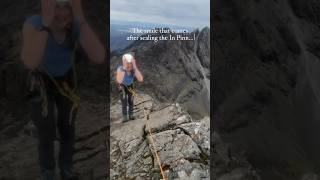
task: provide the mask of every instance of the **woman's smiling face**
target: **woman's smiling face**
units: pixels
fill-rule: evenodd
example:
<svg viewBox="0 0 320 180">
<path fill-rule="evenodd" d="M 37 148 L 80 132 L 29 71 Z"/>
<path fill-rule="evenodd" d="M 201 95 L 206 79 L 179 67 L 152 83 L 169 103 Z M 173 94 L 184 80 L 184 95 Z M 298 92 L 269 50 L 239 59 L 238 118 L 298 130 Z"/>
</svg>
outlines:
<svg viewBox="0 0 320 180">
<path fill-rule="evenodd" d="M 133 70 L 133 64 L 128 62 L 126 62 L 126 69 L 129 71 Z"/>
<path fill-rule="evenodd" d="M 64 3 L 62 4 L 57 4 L 55 8 L 55 15 L 54 22 L 53 22 L 56 27 L 59 28 L 63 29 L 71 25 L 71 23 L 73 18 L 72 11 L 71 7 L 69 3 Z"/>
</svg>

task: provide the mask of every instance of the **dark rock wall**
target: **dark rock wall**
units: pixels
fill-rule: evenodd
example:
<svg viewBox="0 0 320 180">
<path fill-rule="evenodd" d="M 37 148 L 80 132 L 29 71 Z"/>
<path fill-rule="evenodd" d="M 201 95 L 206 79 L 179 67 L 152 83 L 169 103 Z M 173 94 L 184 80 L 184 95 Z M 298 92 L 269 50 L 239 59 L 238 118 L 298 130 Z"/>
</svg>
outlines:
<svg viewBox="0 0 320 180">
<path fill-rule="evenodd" d="M 260 170 L 262 179 L 298 179 L 305 173 L 311 171 L 318 172 L 320 160 L 319 152 L 320 142 L 314 139 L 319 136 L 320 121 L 319 116 L 319 51 L 319 8 L 320 2 L 312 0 L 303 1 L 299 0 L 247 0 L 243 1 L 229 0 L 227 1 L 219 1 L 216 6 L 213 49 L 214 53 L 213 86 L 213 113 L 215 117 L 213 126 L 223 135 L 223 139 L 232 143 L 235 149 L 241 149 L 245 151 L 251 164 Z"/>
</svg>

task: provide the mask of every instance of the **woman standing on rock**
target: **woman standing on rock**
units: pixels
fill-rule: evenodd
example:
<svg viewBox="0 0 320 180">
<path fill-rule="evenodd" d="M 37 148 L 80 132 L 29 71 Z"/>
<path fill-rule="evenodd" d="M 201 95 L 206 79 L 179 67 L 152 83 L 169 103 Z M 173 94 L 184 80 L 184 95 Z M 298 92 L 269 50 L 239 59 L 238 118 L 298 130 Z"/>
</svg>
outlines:
<svg viewBox="0 0 320 180">
<path fill-rule="evenodd" d="M 43 180 L 55 180 L 54 140 L 56 139 L 56 127 L 55 112 L 57 112 L 57 125 L 60 137 L 59 161 L 60 175 L 63 180 L 74 180 L 78 179 L 78 175 L 73 171 L 73 158 L 75 139 L 75 131 L 74 122 L 79 100 L 75 92 L 76 83 L 74 79 L 73 56 L 73 52 L 77 44 L 81 45 L 91 61 L 100 64 L 105 63 L 105 51 L 103 46 L 85 19 L 82 9 L 81 0 L 41 0 L 42 14 L 29 17 L 25 22 L 23 26 L 22 60 L 25 65 L 32 72 L 31 81 L 32 105 L 33 109 L 32 116 L 38 131 L 38 140 L 39 162 L 42 174 Z"/>
<path fill-rule="evenodd" d="M 139 82 L 143 82 L 143 77 L 136 64 L 136 60 L 134 58 L 131 54 L 124 54 L 122 58 L 122 66 L 117 67 L 116 80 L 118 84 L 122 106 L 123 122 L 125 122 L 129 120 L 134 120 L 133 111 L 133 84 L 135 77 Z M 128 115 L 128 111 L 129 113 L 129 118 Z"/>
</svg>

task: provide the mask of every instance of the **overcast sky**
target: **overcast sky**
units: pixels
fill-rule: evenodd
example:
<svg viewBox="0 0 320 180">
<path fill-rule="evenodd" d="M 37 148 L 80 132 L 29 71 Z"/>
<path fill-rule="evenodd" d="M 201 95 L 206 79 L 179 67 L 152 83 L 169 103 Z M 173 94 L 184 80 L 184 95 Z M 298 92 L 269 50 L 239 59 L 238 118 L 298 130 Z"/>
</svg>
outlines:
<svg viewBox="0 0 320 180">
<path fill-rule="evenodd" d="M 111 0 L 111 5 L 110 9 L 111 17 L 111 21 L 128 21 L 148 23 L 167 24 L 173 25 L 194 27 L 199 28 L 210 25 L 210 0 Z"/>
</svg>

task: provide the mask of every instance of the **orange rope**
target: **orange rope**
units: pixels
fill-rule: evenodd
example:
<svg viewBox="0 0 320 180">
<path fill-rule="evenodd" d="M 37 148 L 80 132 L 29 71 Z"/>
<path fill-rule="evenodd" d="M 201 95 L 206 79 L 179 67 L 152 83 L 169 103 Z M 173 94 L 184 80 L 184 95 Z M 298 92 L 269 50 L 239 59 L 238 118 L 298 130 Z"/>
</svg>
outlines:
<svg viewBox="0 0 320 180">
<path fill-rule="evenodd" d="M 146 125 L 149 132 L 150 138 L 153 146 L 154 152 L 156 156 L 157 161 L 161 172 L 162 177 L 164 180 L 168 180 L 167 179 L 164 174 L 161 164 L 159 155 L 158 154 L 156 149 L 154 140 L 153 139 L 152 132 L 151 132 L 148 119 L 149 119 L 149 114 L 147 115 L 146 111 L 146 107 L 144 110 L 144 114 L 146 119 Z"/>
</svg>

